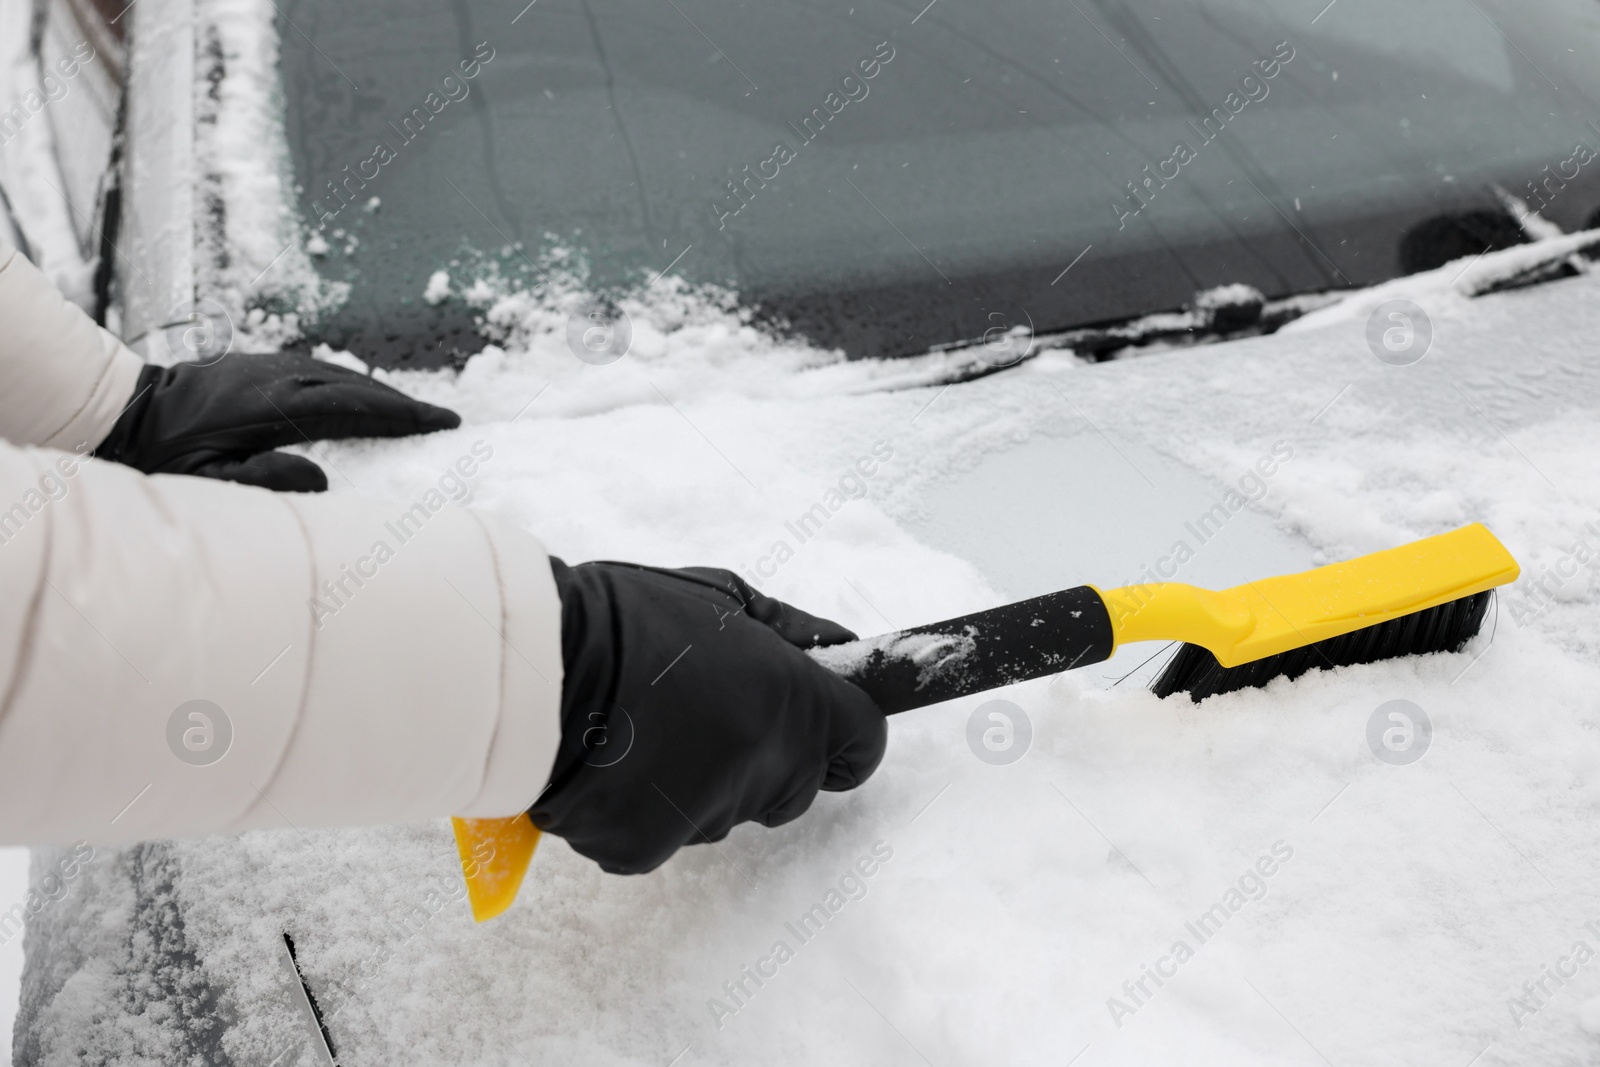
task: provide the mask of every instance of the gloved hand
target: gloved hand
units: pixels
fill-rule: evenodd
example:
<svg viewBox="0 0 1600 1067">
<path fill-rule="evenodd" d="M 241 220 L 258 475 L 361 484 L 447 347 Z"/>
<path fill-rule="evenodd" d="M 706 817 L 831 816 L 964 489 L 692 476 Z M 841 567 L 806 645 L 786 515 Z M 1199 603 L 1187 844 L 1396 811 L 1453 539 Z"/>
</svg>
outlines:
<svg viewBox="0 0 1600 1067">
<path fill-rule="evenodd" d="M 327 489 L 327 477 L 316 463 L 303 457 L 271 451 L 287 444 L 354 437 L 396 437 L 458 427 L 460 417 L 448 410 L 415 400 L 370 377 L 303 355 L 283 352 L 264 355 L 235 355 L 211 365 L 148 366 L 140 373 L 133 400 L 96 451 L 97 456 L 129 465 L 146 473 L 177 473 L 224 479 L 285 491 L 321 491 Z"/>
<path fill-rule="evenodd" d="M 738 822 L 757 821 L 771 828 L 796 818 L 809 807 L 819 789 L 846 791 L 864 782 L 880 763 L 886 747 L 886 719 L 864 692 L 812 661 L 800 649 L 852 640 L 852 632 L 755 591 L 731 571 L 706 568 L 670 570 L 607 562 L 570 566 L 551 560 L 562 604 L 564 679 L 562 699 L 563 735 L 550 784 L 530 810 L 532 821 L 611 873 L 643 873 L 655 869 L 684 844 L 721 841 Z"/>
</svg>

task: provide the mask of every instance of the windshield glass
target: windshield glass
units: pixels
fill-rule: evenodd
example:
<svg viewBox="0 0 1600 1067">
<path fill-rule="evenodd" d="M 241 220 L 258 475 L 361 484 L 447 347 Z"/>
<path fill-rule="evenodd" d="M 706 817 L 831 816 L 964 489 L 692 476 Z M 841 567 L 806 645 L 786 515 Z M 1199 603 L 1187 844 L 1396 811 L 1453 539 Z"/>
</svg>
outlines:
<svg viewBox="0 0 1600 1067">
<path fill-rule="evenodd" d="M 1015 325 L 1042 332 L 1180 306 L 1207 287 L 1246 282 L 1270 296 L 1370 283 L 1400 273 L 1402 239 L 1426 219 L 1496 204 L 1495 184 L 1573 230 L 1600 204 L 1595 114 L 1600 7 L 1589 0 L 1493 3 L 1488 0 L 1336 0 L 1319 14 L 1300 0 L 984 0 L 742 3 L 734 0 L 539 0 L 525 7 L 486 0 L 386 0 L 380 28 L 334 0 L 282 0 L 280 26 L 289 143 L 320 270 L 352 285 L 346 306 L 319 326 L 322 337 L 394 363 L 476 346 L 470 310 L 429 278 L 447 268 L 456 291 L 482 276 L 529 288 L 560 254 L 598 290 L 645 285 L 662 271 L 722 287 L 813 342 L 863 356 L 914 353 Z"/>
</svg>

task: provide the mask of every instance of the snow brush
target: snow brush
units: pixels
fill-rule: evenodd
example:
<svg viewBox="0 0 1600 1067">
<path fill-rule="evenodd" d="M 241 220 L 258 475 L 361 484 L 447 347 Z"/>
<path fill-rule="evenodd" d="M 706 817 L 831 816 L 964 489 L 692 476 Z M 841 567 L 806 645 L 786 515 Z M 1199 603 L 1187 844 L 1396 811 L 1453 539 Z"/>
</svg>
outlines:
<svg viewBox="0 0 1600 1067">
<path fill-rule="evenodd" d="M 1459 650 L 1482 626 L 1492 589 L 1519 577 L 1518 563 L 1485 526 L 1474 525 L 1344 562 L 1215 591 L 1179 583 L 1151 583 L 1103 591 L 1087 585 L 912 629 L 811 651 L 811 656 L 865 690 L 888 715 L 1108 660 L 1122 644 L 1156 640 L 1185 642 L 1150 687 L 1159 698 L 1185 691 L 1196 704 L 1209 696 L 1267 684 L 1278 677 L 1295 678 L 1311 669 L 1353 665 L 1417 654 Z"/>
<path fill-rule="evenodd" d="M 907 630 L 808 651 L 810 656 L 863 689 L 886 714 L 894 714 L 1105 661 L 1123 644 L 1158 640 L 1184 642 L 1150 687 L 1159 698 L 1186 692 L 1192 701 L 1300 675 L 1311 669 L 1354 665 L 1419 654 L 1459 651 L 1481 629 L 1492 589 L 1517 579 L 1520 567 L 1502 544 L 1480 523 L 1334 565 L 1214 591 L 1180 583 L 1152 583 L 1103 591 L 1086 585 Z M 453 820 L 474 917 L 482 922 L 510 907 L 540 834 L 526 815 L 496 820 Z"/>
</svg>

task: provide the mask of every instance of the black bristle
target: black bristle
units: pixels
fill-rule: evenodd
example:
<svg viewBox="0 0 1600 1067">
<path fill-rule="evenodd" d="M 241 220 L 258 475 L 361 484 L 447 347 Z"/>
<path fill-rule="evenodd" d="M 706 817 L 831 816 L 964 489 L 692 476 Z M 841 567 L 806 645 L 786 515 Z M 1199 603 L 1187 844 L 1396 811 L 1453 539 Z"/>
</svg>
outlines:
<svg viewBox="0 0 1600 1067">
<path fill-rule="evenodd" d="M 1409 655 L 1458 651 L 1480 631 L 1493 591 L 1486 591 L 1229 669 L 1221 666 L 1211 652 L 1200 646 L 1185 644 L 1150 685 L 1153 692 L 1161 698 L 1185 691 L 1195 703 L 1213 695 L 1266 685 L 1278 677 L 1296 678 L 1307 671 L 1369 663 Z"/>
</svg>

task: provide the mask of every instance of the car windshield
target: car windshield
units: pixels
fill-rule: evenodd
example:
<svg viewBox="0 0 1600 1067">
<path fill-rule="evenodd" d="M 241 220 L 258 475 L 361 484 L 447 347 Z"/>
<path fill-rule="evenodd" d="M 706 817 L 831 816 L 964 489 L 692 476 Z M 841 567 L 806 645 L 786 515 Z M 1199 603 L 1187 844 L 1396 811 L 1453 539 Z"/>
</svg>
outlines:
<svg viewBox="0 0 1600 1067">
<path fill-rule="evenodd" d="M 1403 239 L 1429 220 L 1518 197 L 1567 230 L 1581 226 L 1600 201 L 1593 105 L 1600 73 L 1582 58 L 1600 47 L 1600 7 L 1588 0 L 1493 3 L 1488 0 L 1335 0 L 1319 12 L 1302 0 L 952 0 L 738 3 L 721 0 L 391 1 L 378 31 L 336 0 L 283 0 L 279 7 L 287 128 L 302 210 L 323 275 L 351 284 L 346 305 L 316 328 L 318 337 L 406 363 L 448 347 L 474 348 L 471 309 L 428 288 L 433 272 L 530 288 L 559 263 L 601 292 L 645 286 L 664 272 L 725 288 L 771 323 L 854 356 L 904 355 L 1014 327 L 1043 332 L 1179 307 L 1207 288 L 1244 282 L 1271 296 L 1373 283 L 1403 271 Z"/>
</svg>

